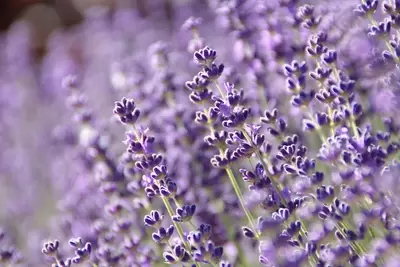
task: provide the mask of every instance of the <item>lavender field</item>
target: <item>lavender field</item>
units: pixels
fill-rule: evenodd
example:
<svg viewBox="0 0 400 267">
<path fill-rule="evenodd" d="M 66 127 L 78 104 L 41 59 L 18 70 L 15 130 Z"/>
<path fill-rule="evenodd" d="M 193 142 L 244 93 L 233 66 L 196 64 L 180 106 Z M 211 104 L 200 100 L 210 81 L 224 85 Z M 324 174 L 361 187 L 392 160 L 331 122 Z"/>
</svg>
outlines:
<svg viewBox="0 0 400 267">
<path fill-rule="evenodd" d="M 112 6 L 94 4 L 78 8 L 82 20 L 73 25 L 50 27 L 45 37 L 38 37 L 38 25 L 18 17 L 0 36 L 0 267 L 78 266 L 87 267 L 159 267 L 164 266 L 209 267 L 308 267 L 372 266 L 400 267 L 400 0 L 145 0 L 141 1 L 114 0 Z M 43 47 L 37 52 L 38 39 Z"/>
</svg>

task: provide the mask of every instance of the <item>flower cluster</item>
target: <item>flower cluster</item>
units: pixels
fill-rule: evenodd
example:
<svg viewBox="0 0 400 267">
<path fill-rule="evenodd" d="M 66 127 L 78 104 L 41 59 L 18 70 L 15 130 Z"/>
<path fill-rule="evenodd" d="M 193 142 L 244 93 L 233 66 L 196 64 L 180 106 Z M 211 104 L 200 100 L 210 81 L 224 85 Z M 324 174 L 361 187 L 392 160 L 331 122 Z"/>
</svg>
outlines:
<svg viewBox="0 0 400 267">
<path fill-rule="evenodd" d="M 46 242 L 42 249 L 42 253 L 49 257 L 53 258 L 55 263 L 51 266 L 58 267 L 67 267 L 80 264 L 89 260 L 92 250 L 92 244 L 88 242 L 84 245 L 81 238 L 77 238 L 75 239 L 71 239 L 69 242 L 70 247 L 74 249 L 75 256 L 66 258 L 67 259 L 61 259 L 59 249 L 60 243 L 58 240 Z"/>
<path fill-rule="evenodd" d="M 115 1 L 111 9 L 98 6 L 85 9 L 82 22 L 72 28 L 55 30 L 49 37 L 46 51 L 39 56 L 31 54 L 35 39 L 26 23 L 17 23 L 0 37 L 0 137 L 3 141 L 0 156 L 0 223 L 4 230 L 0 232 L 0 266 L 35 266 L 158 267 L 167 265 L 188 267 L 373 266 L 399 266 L 400 220 L 400 119 L 400 0 L 350 0 L 327 1 L 307 0 L 206 0 L 168 1 L 138 1 L 129 9 L 127 1 Z"/>
<path fill-rule="evenodd" d="M 195 214 L 196 208 L 196 204 L 187 204 L 183 205 L 179 204 L 175 197 L 178 190 L 177 183 L 169 176 L 168 169 L 162 155 L 156 152 L 154 145 L 155 138 L 148 134 L 149 129 L 143 127 L 139 130 L 136 122 L 140 113 L 136 107 L 133 99 L 122 98 L 121 101 L 116 102 L 114 112 L 119 118 L 121 122 L 128 127 L 127 138 L 125 142 L 128 146 L 127 151 L 134 162 L 135 168 L 142 176 L 141 183 L 148 198 L 161 198 L 162 201 L 173 224 L 166 227 L 162 226 L 165 221 L 163 213 L 157 210 L 153 210 L 144 217 L 144 224 L 153 229 L 152 238 L 155 243 L 167 245 L 163 254 L 165 262 L 169 264 L 184 263 L 193 263 L 194 266 L 200 266 L 199 263 L 215 264 L 219 264 L 223 253 L 223 248 L 219 246 L 215 246 L 213 242 L 209 240 L 211 233 L 211 224 L 201 224 L 198 229 L 194 224 L 192 219 Z M 183 222 L 194 229 L 185 234 L 182 226 Z M 169 242 L 175 230 L 179 237 L 178 241 Z M 173 201 L 176 207 L 176 212 L 174 212 L 169 200 Z"/>
</svg>

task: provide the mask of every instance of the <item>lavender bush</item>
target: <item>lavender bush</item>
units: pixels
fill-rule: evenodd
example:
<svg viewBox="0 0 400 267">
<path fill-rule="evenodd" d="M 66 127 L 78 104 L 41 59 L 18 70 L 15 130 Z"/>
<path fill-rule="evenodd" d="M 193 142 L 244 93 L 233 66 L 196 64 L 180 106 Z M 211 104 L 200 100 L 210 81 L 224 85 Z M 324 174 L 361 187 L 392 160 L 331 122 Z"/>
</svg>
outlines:
<svg viewBox="0 0 400 267">
<path fill-rule="evenodd" d="M 251 267 L 256 266 L 400 266 L 400 182 L 400 127 L 400 1 L 319 0 L 236 0 L 172 1 L 148 0 L 146 13 L 119 5 L 112 13 L 101 7 L 86 10 L 84 22 L 74 28 L 54 31 L 48 40 L 48 50 L 39 64 L 33 57 L 31 28 L 23 22 L 16 23 L 0 37 L 0 107 L 1 161 L 0 266 L 90 266 L 94 267 L 177 266 Z"/>
</svg>

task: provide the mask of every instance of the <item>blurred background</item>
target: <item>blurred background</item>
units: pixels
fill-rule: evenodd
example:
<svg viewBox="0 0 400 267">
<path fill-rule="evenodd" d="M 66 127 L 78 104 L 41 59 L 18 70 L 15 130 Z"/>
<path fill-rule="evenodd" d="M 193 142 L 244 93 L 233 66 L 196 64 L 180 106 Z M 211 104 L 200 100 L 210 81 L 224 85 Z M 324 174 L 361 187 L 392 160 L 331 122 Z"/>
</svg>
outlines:
<svg viewBox="0 0 400 267">
<path fill-rule="evenodd" d="M 114 104 L 124 93 L 114 89 L 126 85 L 126 76 L 122 75 L 121 62 L 141 62 L 146 65 L 147 50 L 151 44 L 159 40 L 175 40 L 182 23 L 189 17 L 204 9 L 205 1 L 197 0 L 0 0 L 0 229 L 0 248 L 15 247 L 26 259 L 22 266 L 42 266 L 44 258 L 40 251 L 44 240 L 56 238 L 66 240 L 60 230 L 84 235 L 88 222 L 77 222 L 80 214 L 70 208 L 77 205 L 77 194 L 86 199 L 92 209 L 102 212 L 102 204 L 96 205 L 88 200 L 95 198 L 97 190 L 86 183 L 84 167 L 73 163 L 79 161 L 82 151 L 76 150 L 76 130 L 73 120 L 73 113 L 69 112 L 66 102 L 69 93 L 62 88 L 62 79 L 69 74 L 77 74 L 82 78 L 80 87 L 84 89 L 94 113 L 100 118 L 97 122 L 100 128 L 109 122 Z M 117 127 L 119 131 L 116 143 L 122 149 L 121 140 L 124 136 L 122 127 Z M 128 66 L 129 73 L 137 73 L 134 66 Z M 188 54 L 182 53 L 181 58 L 186 61 Z M 1 230 L 5 233 L 6 238 L 2 238 Z"/>
<path fill-rule="evenodd" d="M 168 17 L 172 18 L 174 10 L 179 5 L 184 6 L 193 1 L 183 0 L 90 0 L 2 0 L 0 3 L 0 32 L 5 32 L 15 23 L 19 21 L 27 22 L 31 26 L 34 40 L 31 47 L 40 58 L 46 50 L 46 42 L 50 34 L 56 29 L 65 29 L 73 27 L 82 22 L 85 16 L 85 12 L 93 8 L 102 8 L 107 9 L 108 14 L 111 18 L 116 10 L 131 8 L 137 10 L 139 16 L 144 18 L 149 16 L 153 13 L 163 12 Z M 205 1 L 199 0 L 199 3 L 205 4 Z"/>
</svg>

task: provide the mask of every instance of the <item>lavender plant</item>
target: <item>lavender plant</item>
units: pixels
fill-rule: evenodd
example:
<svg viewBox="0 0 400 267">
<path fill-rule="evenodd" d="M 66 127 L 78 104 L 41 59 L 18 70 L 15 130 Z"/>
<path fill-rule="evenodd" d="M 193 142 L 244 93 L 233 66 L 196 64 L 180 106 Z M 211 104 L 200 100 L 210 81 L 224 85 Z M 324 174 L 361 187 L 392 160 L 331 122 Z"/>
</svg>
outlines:
<svg viewBox="0 0 400 267">
<path fill-rule="evenodd" d="M 149 0 L 131 9 L 122 1 L 116 1 L 115 11 L 98 7 L 86 10 L 84 21 L 72 29 L 60 29 L 49 38 L 48 49 L 40 63 L 31 55 L 30 28 L 17 23 L 4 36 L 0 34 L 0 136 L 3 141 L 0 156 L 1 201 L 0 266 L 89 266 L 93 267 L 160 266 L 214 267 L 293 266 L 399 266 L 400 225 L 399 176 L 400 145 L 399 134 L 399 21 L 400 3 L 396 0 L 375 1 L 363 0 L 318 1 L 312 0 L 237 0 L 169 1 Z"/>
</svg>

